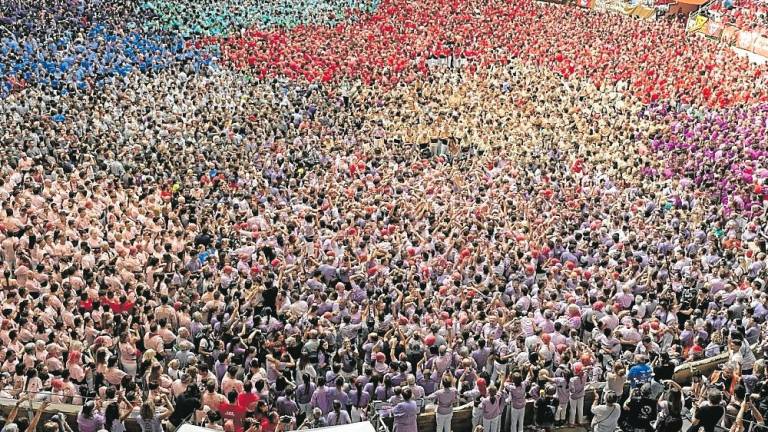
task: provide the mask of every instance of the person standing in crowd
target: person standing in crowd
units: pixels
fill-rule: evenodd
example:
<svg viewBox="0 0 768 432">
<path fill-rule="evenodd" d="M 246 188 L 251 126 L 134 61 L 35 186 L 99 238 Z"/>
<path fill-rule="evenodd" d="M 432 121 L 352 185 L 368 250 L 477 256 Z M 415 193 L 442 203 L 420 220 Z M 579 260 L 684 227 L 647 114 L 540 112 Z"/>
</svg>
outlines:
<svg viewBox="0 0 768 432">
<path fill-rule="evenodd" d="M 584 400 L 586 381 L 583 363 L 575 363 L 573 367 L 573 376 L 569 381 L 569 425 L 574 426 L 574 425 L 583 423 L 584 410 Z"/>
<path fill-rule="evenodd" d="M 168 396 L 156 397 L 157 404 L 152 400 L 148 400 L 143 403 L 140 408 L 138 422 L 142 432 L 164 432 L 164 427 L 163 422 L 169 418 L 174 413 L 174 408 Z"/>
<path fill-rule="evenodd" d="M 622 408 L 618 403 L 618 396 L 613 390 L 607 390 L 603 395 L 603 404 L 599 403 L 600 398 L 595 390 L 591 410 L 593 416 L 591 426 L 592 432 L 611 432 L 617 430 Z"/>
<path fill-rule="evenodd" d="M 723 400 L 722 397 L 723 393 L 719 390 L 715 389 L 710 389 L 707 393 L 707 399 L 700 404 L 694 405 L 693 414 L 691 422 L 691 426 L 688 431 L 691 432 L 697 432 L 702 430 L 705 432 L 714 432 L 717 425 L 718 425 L 725 414 L 725 409 L 722 405 Z"/>
<path fill-rule="evenodd" d="M 548 432 L 552 431 L 555 426 L 557 409 L 559 409 L 559 402 L 555 396 L 557 391 L 553 385 L 547 384 L 544 390 L 541 391 L 541 395 L 535 402 L 535 424 L 539 427 Z"/>
<path fill-rule="evenodd" d="M 394 432 L 417 432 L 417 418 L 420 410 L 416 402 L 412 400 L 412 394 L 409 388 L 404 388 L 402 391 L 402 395 L 403 401 L 394 406 L 392 414 L 394 418 Z"/>
<path fill-rule="evenodd" d="M 488 389 L 488 396 L 482 398 L 480 406 L 482 413 L 482 423 L 485 430 L 491 432 L 498 432 L 500 429 L 500 424 L 503 406 L 503 398 L 499 395 L 496 387 L 492 385 Z"/>
<path fill-rule="evenodd" d="M 332 411 L 328 414 L 326 422 L 330 426 L 335 426 L 347 424 L 351 424 L 351 419 L 347 411 L 342 409 L 342 405 L 340 401 L 334 400 L 332 406 Z"/>
<path fill-rule="evenodd" d="M 679 384 L 671 380 L 665 380 L 665 392 L 659 402 L 659 414 L 655 426 L 655 430 L 659 432 L 680 432 L 683 427 L 683 394 L 682 389 Z"/>
<path fill-rule="evenodd" d="M 623 429 L 631 429 L 635 431 L 640 431 L 649 432 L 653 430 L 653 423 L 657 418 L 657 400 L 651 397 L 651 383 L 644 383 L 641 387 L 637 387 L 631 390 L 630 396 L 623 405 L 624 415 Z"/>
<path fill-rule="evenodd" d="M 104 417 L 99 411 L 96 402 L 90 401 L 85 403 L 77 417 L 78 430 L 81 432 L 96 432 L 104 427 Z"/>
<path fill-rule="evenodd" d="M 526 399 L 529 387 L 530 369 L 525 381 L 520 372 L 516 372 L 510 375 L 510 379 L 505 387 L 506 394 L 508 395 L 508 409 L 511 426 L 511 431 L 522 432 L 523 430 L 525 413 Z"/>
<path fill-rule="evenodd" d="M 132 412 L 132 410 L 127 409 L 122 412 L 120 410 L 120 405 L 117 403 L 110 403 L 105 410 L 104 429 L 110 432 L 125 432 L 126 430 L 124 422 Z"/>
<path fill-rule="evenodd" d="M 473 428 L 521 430 L 525 423 L 522 407 L 531 398 L 541 410 L 540 426 L 549 428 L 550 383 L 560 404 L 554 421 L 584 422 L 584 388 L 606 382 L 598 430 L 614 422 L 607 395 L 650 383 L 654 401 L 679 364 L 724 353 L 730 360 L 707 381 L 697 373 L 684 406 L 694 406 L 693 429 L 711 430 L 722 418 L 718 404 L 703 403 L 712 387 L 720 389 L 734 428 L 747 428 L 768 405 L 764 374 L 751 349 L 766 349 L 768 227 L 768 69 L 736 55 L 723 41 L 688 37 L 685 24 L 549 6 L 530 0 L 399 0 L 352 2 L 346 0 L 54 1 L 3 1 L 0 59 L 0 395 L 76 405 L 81 432 L 122 428 L 118 418 L 126 412 L 154 432 L 201 419 L 209 428 L 234 432 L 290 429 L 292 415 L 305 427 L 365 419 L 372 402 L 393 403 L 399 430 L 414 430 L 421 398 L 433 395 L 442 432 L 451 428 L 453 408 L 471 403 Z M 765 15 L 756 1 L 722 13 L 750 30 Z M 677 429 L 678 393 L 670 386 L 655 424 Z M 643 430 L 656 419 L 643 413 Z M 629 412 L 641 405 L 630 397 Z"/>
<path fill-rule="evenodd" d="M 457 390 L 453 385 L 453 380 L 451 376 L 446 374 L 442 377 L 441 388 L 436 391 L 426 398 L 433 401 L 438 405 L 435 413 L 436 425 L 436 432 L 450 432 L 452 429 L 453 408 L 458 396 Z"/>
</svg>

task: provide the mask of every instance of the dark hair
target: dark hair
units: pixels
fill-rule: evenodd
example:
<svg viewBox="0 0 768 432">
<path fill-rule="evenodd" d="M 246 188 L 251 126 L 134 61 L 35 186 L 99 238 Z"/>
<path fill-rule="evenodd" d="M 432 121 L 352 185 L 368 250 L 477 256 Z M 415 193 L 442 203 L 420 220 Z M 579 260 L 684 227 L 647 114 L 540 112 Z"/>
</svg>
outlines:
<svg viewBox="0 0 768 432">
<path fill-rule="evenodd" d="M 112 429 L 112 425 L 114 421 L 119 420 L 120 414 L 118 406 L 116 403 L 111 403 L 106 406 L 105 412 L 105 421 L 104 425 L 106 430 L 111 431 Z"/>
<path fill-rule="evenodd" d="M 721 403 L 722 399 L 722 393 L 720 390 L 716 389 L 710 389 L 708 393 L 708 400 L 711 406 L 712 405 L 718 405 Z"/>
<path fill-rule="evenodd" d="M 682 393 L 676 386 L 670 389 L 668 397 L 668 407 L 670 416 L 680 416 L 682 412 Z"/>
<path fill-rule="evenodd" d="M 403 387 L 401 394 L 404 400 L 408 401 L 409 400 L 412 398 L 412 392 L 410 388 L 409 387 L 405 387 L 404 389 Z"/>
<path fill-rule="evenodd" d="M 83 406 L 81 410 L 82 415 L 87 418 L 91 418 L 93 416 L 93 412 L 95 407 L 94 403 L 91 401 L 87 401 Z"/>
</svg>

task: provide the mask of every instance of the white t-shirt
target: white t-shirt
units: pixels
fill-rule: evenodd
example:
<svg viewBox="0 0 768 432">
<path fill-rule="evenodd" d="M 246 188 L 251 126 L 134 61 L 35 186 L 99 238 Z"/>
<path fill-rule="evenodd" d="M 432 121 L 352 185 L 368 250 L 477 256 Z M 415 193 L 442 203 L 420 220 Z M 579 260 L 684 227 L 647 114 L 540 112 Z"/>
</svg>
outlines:
<svg viewBox="0 0 768 432">
<path fill-rule="evenodd" d="M 619 404 L 615 403 L 611 405 L 601 405 L 593 406 L 591 411 L 594 415 L 592 422 L 592 428 L 593 432 L 612 432 L 616 430 L 618 426 L 618 421 L 622 410 Z"/>
</svg>

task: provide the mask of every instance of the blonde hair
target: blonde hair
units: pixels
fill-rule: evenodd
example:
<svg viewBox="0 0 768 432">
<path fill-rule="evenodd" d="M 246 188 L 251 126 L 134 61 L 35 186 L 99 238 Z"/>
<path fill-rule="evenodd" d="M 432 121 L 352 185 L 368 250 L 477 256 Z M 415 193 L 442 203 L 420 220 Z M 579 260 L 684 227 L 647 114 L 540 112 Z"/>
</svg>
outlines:
<svg viewBox="0 0 768 432">
<path fill-rule="evenodd" d="M 155 414 L 155 408 L 154 403 L 150 400 L 146 400 L 142 405 L 140 409 L 140 417 L 145 420 L 150 420 L 154 418 Z"/>
<path fill-rule="evenodd" d="M 150 360 L 154 360 L 156 357 L 156 351 L 152 349 L 147 349 L 144 353 L 142 357 L 142 362 Z"/>
</svg>

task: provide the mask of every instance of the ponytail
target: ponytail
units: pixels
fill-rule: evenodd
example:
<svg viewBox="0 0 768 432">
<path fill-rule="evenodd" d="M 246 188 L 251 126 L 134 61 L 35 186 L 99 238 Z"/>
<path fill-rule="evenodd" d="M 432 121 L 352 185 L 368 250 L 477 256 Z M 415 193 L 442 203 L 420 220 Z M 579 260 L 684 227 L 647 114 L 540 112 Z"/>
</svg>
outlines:
<svg viewBox="0 0 768 432">
<path fill-rule="evenodd" d="M 360 381 L 356 381 L 355 385 L 357 392 L 357 397 L 358 397 L 356 406 L 358 407 L 356 408 L 362 408 L 363 391 L 363 387 L 361 382 Z"/>
</svg>

